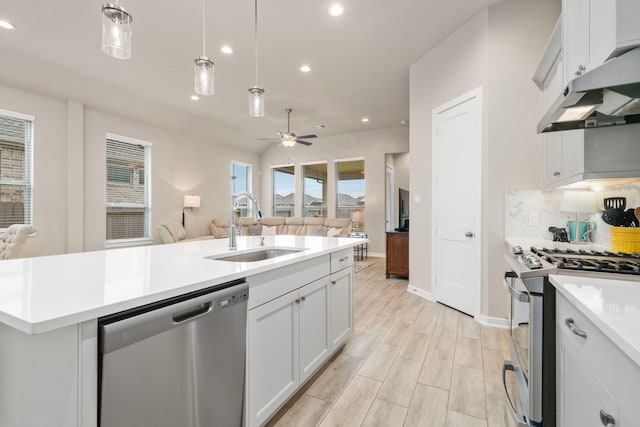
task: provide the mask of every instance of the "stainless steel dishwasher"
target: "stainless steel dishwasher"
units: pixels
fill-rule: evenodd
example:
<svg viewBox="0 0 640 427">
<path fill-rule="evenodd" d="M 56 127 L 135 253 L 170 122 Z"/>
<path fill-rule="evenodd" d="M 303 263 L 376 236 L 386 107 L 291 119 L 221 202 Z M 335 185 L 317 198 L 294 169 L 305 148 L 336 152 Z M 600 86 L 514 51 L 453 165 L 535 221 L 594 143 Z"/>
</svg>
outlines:
<svg viewBox="0 0 640 427">
<path fill-rule="evenodd" d="M 104 427 L 238 427 L 242 426 L 245 364 L 245 341 L 248 293 L 248 284 L 242 279 L 101 318 L 99 323 L 99 426 Z"/>
</svg>

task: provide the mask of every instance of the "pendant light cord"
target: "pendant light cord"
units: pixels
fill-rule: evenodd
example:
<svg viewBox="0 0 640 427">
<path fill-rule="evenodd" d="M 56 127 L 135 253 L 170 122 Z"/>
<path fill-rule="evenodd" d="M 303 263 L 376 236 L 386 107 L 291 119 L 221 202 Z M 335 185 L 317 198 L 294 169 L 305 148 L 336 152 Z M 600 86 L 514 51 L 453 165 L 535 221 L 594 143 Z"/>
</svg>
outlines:
<svg viewBox="0 0 640 427">
<path fill-rule="evenodd" d="M 201 56 L 205 57 L 206 55 L 206 51 L 205 46 L 206 48 L 205 41 L 206 37 L 205 36 L 205 0 L 202 0 L 202 24 L 203 32 L 202 30 L 203 44 L 203 55 Z"/>
<path fill-rule="evenodd" d="M 255 57 L 255 87 L 258 87 L 258 41 L 257 43 L 258 37 L 258 22 L 257 17 L 258 15 L 257 0 L 254 0 L 254 35 Z"/>
</svg>

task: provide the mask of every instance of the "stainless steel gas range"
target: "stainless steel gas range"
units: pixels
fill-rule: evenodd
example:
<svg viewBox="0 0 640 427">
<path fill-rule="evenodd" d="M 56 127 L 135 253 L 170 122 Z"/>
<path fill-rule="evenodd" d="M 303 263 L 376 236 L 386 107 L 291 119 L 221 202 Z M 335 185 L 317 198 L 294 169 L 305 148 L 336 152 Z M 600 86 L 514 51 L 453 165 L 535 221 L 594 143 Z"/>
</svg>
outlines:
<svg viewBox="0 0 640 427">
<path fill-rule="evenodd" d="M 517 246 L 505 254 L 508 265 L 504 285 L 510 296 L 510 308 L 509 312 L 511 360 L 505 361 L 503 367 L 503 386 L 514 418 L 519 425 L 552 427 L 556 426 L 555 403 L 555 289 L 548 280 L 549 274 L 575 275 L 640 281 L 640 254 L 615 253 L 585 249 L 530 248 L 524 251 Z M 515 375 L 514 380 L 508 386 L 507 375 Z"/>
</svg>

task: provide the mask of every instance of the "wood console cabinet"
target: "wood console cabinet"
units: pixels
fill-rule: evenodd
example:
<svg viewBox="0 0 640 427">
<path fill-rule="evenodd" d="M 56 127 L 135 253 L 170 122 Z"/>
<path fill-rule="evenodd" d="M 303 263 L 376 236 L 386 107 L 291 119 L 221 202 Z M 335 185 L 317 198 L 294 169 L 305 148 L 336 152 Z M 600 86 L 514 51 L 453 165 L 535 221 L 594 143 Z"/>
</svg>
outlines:
<svg viewBox="0 0 640 427">
<path fill-rule="evenodd" d="M 404 276 L 408 278 L 409 274 L 409 232 L 386 232 L 386 277 L 387 279 L 392 275 Z"/>
</svg>

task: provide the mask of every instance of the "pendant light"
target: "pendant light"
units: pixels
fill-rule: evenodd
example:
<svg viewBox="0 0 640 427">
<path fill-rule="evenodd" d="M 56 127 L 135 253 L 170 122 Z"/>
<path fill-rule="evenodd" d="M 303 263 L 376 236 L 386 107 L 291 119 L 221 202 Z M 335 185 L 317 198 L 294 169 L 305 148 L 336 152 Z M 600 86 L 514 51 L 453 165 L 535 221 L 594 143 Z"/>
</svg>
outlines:
<svg viewBox="0 0 640 427">
<path fill-rule="evenodd" d="M 254 0 L 255 13 L 254 18 L 254 35 L 255 57 L 255 86 L 249 88 L 249 115 L 252 117 L 264 117 L 264 88 L 258 87 L 258 41 L 257 43 L 258 35 L 258 29 L 257 18 L 258 20 L 257 0 Z"/>
<path fill-rule="evenodd" d="M 194 60 L 194 75 L 195 93 L 199 95 L 214 95 L 214 75 L 215 65 L 212 60 L 205 56 L 205 2 L 202 0 L 202 26 L 203 48 L 203 54 Z"/>
<path fill-rule="evenodd" d="M 118 0 L 113 4 L 109 3 L 102 6 L 103 21 L 102 30 L 102 49 L 106 54 L 119 59 L 130 59 L 131 53 L 132 16 L 123 8 L 118 5 Z"/>
</svg>

